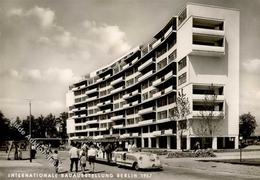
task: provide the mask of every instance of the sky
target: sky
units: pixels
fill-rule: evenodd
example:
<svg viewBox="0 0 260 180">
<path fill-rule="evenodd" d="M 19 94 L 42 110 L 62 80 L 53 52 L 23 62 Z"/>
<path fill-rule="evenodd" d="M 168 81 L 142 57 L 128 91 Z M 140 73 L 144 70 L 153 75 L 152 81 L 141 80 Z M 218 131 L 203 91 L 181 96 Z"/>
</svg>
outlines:
<svg viewBox="0 0 260 180">
<path fill-rule="evenodd" d="M 184 0 L 81 0 L 11 0 L 0 0 L 0 109 L 6 117 L 13 119 L 17 116 L 24 117 L 28 115 L 29 111 L 28 99 L 32 99 L 32 114 L 36 116 L 41 114 L 45 115 L 51 113 L 57 115 L 61 112 L 66 111 L 65 104 L 65 96 L 69 85 L 78 80 L 84 75 L 110 63 L 131 49 L 149 40 L 175 15 L 183 8 L 188 1 Z M 260 0 L 192 0 L 188 2 L 200 3 L 240 9 L 240 114 L 250 112 L 255 116 L 260 126 L 260 54 Z M 260 135 L 260 127 L 258 127 L 258 131 Z"/>
</svg>

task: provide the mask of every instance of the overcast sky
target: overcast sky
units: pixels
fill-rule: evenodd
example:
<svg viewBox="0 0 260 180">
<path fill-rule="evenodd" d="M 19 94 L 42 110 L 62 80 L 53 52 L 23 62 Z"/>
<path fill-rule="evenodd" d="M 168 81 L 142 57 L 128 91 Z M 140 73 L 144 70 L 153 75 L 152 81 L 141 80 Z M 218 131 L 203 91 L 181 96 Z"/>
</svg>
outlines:
<svg viewBox="0 0 260 180">
<path fill-rule="evenodd" d="M 65 94 L 68 89 L 69 84 L 78 79 L 83 75 L 109 63 L 126 52 L 130 49 L 147 41 L 164 26 L 172 16 L 176 15 L 187 1 L 183 0 L 87 0 L 65 0 L 61 1 L 47 0 L 0 0 L 0 108 L 7 117 L 12 118 L 18 116 L 25 117 L 28 113 L 28 98 L 32 99 L 32 113 L 36 115 L 50 113 L 58 114 L 65 110 Z M 240 9 L 240 79 L 240 114 L 250 111 L 257 119 L 260 127 L 260 11 L 260 0 L 193 0 L 189 2 L 203 3 Z"/>
</svg>

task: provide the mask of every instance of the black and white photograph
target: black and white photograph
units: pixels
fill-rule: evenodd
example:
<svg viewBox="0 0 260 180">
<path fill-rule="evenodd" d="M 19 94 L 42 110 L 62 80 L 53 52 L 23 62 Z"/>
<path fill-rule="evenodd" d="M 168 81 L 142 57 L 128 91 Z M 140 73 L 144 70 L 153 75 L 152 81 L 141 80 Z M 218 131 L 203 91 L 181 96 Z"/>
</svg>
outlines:
<svg viewBox="0 0 260 180">
<path fill-rule="evenodd" d="M 103 180 L 109 179 L 114 180 L 241 180 L 260 179 L 260 17 L 260 0 L 0 0 L 0 180 L 76 179 Z"/>
</svg>

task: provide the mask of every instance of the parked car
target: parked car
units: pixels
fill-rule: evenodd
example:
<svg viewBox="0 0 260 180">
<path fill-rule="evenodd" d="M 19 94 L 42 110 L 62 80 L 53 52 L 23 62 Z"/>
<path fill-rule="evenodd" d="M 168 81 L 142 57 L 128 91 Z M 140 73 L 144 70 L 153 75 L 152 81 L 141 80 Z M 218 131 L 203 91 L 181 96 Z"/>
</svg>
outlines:
<svg viewBox="0 0 260 180">
<path fill-rule="evenodd" d="M 125 166 L 132 167 L 136 170 L 138 171 L 140 169 L 162 169 L 162 165 L 158 155 L 152 153 L 146 152 L 131 152 L 119 151 L 115 151 L 114 153 L 113 151 L 112 160 L 119 166 Z"/>
</svg>

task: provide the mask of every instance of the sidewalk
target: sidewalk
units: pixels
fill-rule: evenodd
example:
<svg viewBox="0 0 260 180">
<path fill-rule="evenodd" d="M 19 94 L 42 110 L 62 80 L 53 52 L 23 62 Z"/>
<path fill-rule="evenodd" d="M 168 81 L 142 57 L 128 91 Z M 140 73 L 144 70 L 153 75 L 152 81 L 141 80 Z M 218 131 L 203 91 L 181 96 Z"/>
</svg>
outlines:
<svg viewBox="0 0 260 180">
<path fill-rule="evenodd" d="M 160 156 L 161 160 L 165 166 L 168 166 L 178 168 L 184 168 L 204 171 L 208 171 L 210 173 L 225 173 L 238 174 L 242 177 L 245 177 L 260 178 L 260 168 L 256 166 L 238 165 L 231 164 L 227 163 L 211 162 L 202 162 L 197 160 L 211 160 L 232 159 L 239 159 L 239 152 L 224 152 L 222 153 L 216 153 L 217 157 L 211 158 L 213 157 L 207 158 L 168 158 L 165 156 Z M 255 151 L 251 152 L 243 152 L 243 156 L 242 156 L 244 159 L 249 158 L 260 158 L 260 151 Z"/>
</svg>

